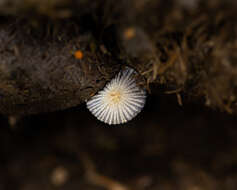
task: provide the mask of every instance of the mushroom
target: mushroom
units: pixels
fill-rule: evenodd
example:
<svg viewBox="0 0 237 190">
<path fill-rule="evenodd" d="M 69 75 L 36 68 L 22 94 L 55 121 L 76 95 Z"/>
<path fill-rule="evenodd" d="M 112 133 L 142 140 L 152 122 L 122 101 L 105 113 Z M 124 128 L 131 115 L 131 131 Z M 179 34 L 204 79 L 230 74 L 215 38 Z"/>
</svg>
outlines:
<svg viewBox="0 0 237 190">
<path fill-rule="evenodd" d="M 129 67 L 124 68 L 126 69 L 120 71 L 109 83 L 107 83 L 103 90 L 99 91 L 95 96 L 91 97 L 87 103 L 87 107 L 96 118 L 101 121 L 110 125 L 113 124 L 113 125 L 125 123 L 134 118 L 137 114 L 141 112 L 145 104 L 146 96 L 146 91 L 138 86 L 135 79 L 134 74 L 136 74 L 135 70 Z"/>
</svg>

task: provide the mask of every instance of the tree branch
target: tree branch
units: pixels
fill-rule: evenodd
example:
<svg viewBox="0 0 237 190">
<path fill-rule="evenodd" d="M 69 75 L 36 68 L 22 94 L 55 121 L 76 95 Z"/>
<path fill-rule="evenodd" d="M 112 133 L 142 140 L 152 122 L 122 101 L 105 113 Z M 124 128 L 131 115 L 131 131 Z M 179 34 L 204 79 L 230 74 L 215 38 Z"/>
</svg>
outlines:
<svg viewBox="0 0 237 190">
<path fill-rule="evenodd" d="M 137 0 L 125 1 L 115 4 L 108 0 L 101 0 L 96 3 L 88 4 L 88 1 L 76 1 L 66 5 L 61 1 L 53 5 L 61 5 L 61 8 L 69 10 L 70 14 L 62 16 L 57 11 L 52 14 L 45 14 L 39 11 L 37 16 L 48 16 L 52 19 L 37 17 L 28 18 L 29 9 L 17 8 L 13 11 L 8 12 L 4 3 L 0 2 L 0 9 L 7 10 L 1 14 L 11 14 L 15 17 L 1 19 L 0 40 L 0 112 L 4 114 L 29 114 L 59 110 L 78 105 L 102 88 L 107 81 L 117 73 L 122 65 L 129 65 L 136 69 L 145 78 L 145 83 L 139 84 L 148 89 L 152 86 L 151 93 L 156 90 L 155 86 L 163 87 L 163 93 L 175 93 L 179 99 L 180 104 L 187 102 L 187 100 L 198 101 L 202 104 L 231 113 L 237 113 L 237 68 L 236 64 L 237 56 L 237 7 L 234 1 L 223 2 L 218 0 L 207 1 L 185 5 L 180 1 L 152 1 Z M 79 50 L 83 53 L 83 58 L 74 57 L 74 53 Z M 24 13 L 25 20 L 18 15 Z M 54 18 L 65 18 L 60 20 Z"/>
</svg>

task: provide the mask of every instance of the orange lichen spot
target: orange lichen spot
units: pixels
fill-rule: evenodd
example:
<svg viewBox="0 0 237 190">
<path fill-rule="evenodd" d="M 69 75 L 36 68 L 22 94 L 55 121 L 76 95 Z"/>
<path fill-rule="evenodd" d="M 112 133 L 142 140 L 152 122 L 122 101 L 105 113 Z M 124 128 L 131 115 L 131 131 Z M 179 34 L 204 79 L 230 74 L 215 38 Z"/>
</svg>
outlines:
<svg viewBox="0 0 237 190">
<path fill-rule="evenodd" d="M 127 41 L 128 40 L 132 38 L 136 35 L 136 31 L 135 28 L 131 27 L 127 28 L 126 28 L 124 32 L 124 37 Z"/>
<path fill-rule="evenodd" d="M 82 59 L 83 58 L 83 54 L 81 50 L 77 50 L 74 54 L 74 57 L 77 59 Z"/>
</svg>

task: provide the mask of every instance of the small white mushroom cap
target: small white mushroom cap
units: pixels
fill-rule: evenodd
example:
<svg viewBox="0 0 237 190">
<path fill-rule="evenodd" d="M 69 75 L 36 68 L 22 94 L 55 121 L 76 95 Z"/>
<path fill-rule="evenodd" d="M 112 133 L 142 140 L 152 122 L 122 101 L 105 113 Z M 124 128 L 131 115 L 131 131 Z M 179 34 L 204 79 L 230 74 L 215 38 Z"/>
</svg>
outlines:
<svg viewBox="0 0 237 190">
<path fill-rule="evenodd" d="M 93 96 L 87 103 L 87 107 L 97 119 L 101 121 L 110 125 L 113 124 L 120 124 L 125 123 L 130 120 L 134 118 L 137 114 L 141 112 L 145 104 L 146 94 L 145 90 L 140 88 L 136 83 L 134 76 L 136 72 L 132 69 L 127 67 L 125 70 L 120 71 L 118 75 L 107 84 L 106 85 L 103 90 L 99 91 L 97 95 Z"/>
</svg>

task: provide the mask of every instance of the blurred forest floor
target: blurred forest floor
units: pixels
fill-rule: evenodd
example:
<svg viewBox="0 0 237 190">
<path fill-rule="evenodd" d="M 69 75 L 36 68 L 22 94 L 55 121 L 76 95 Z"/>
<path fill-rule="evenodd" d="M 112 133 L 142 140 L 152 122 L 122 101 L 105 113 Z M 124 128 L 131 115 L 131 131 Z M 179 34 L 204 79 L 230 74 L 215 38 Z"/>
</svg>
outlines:
<svg viewBox="0 0 237 190">
<path fill-rule="evenodd" d="M 175 95 L 163 96 L 156 96 L 149 97 L 144 111 L 132 121 L 121 126 L 108 126 L 96 120 L 82 104 L 77 108 L 49 114 L 25 117 L 13 128 L 8 125 L 7 118 L 1 117 L 0 140 L 0 189 L 6 190 L 10 189 L 27 190 L 49 190 L 53 189 L 68 190 L 94 190 L 107 189 L 111 190 L 124 189 L 138 190 L 142 189 L 157 190 L 161 189 L 170 190 L 235 190 L 237 186 L 237 137 L 237 118 L 229 115 L 212 111 L 196 105 L 190 105 L 178 106 Z"/>
</svg>

